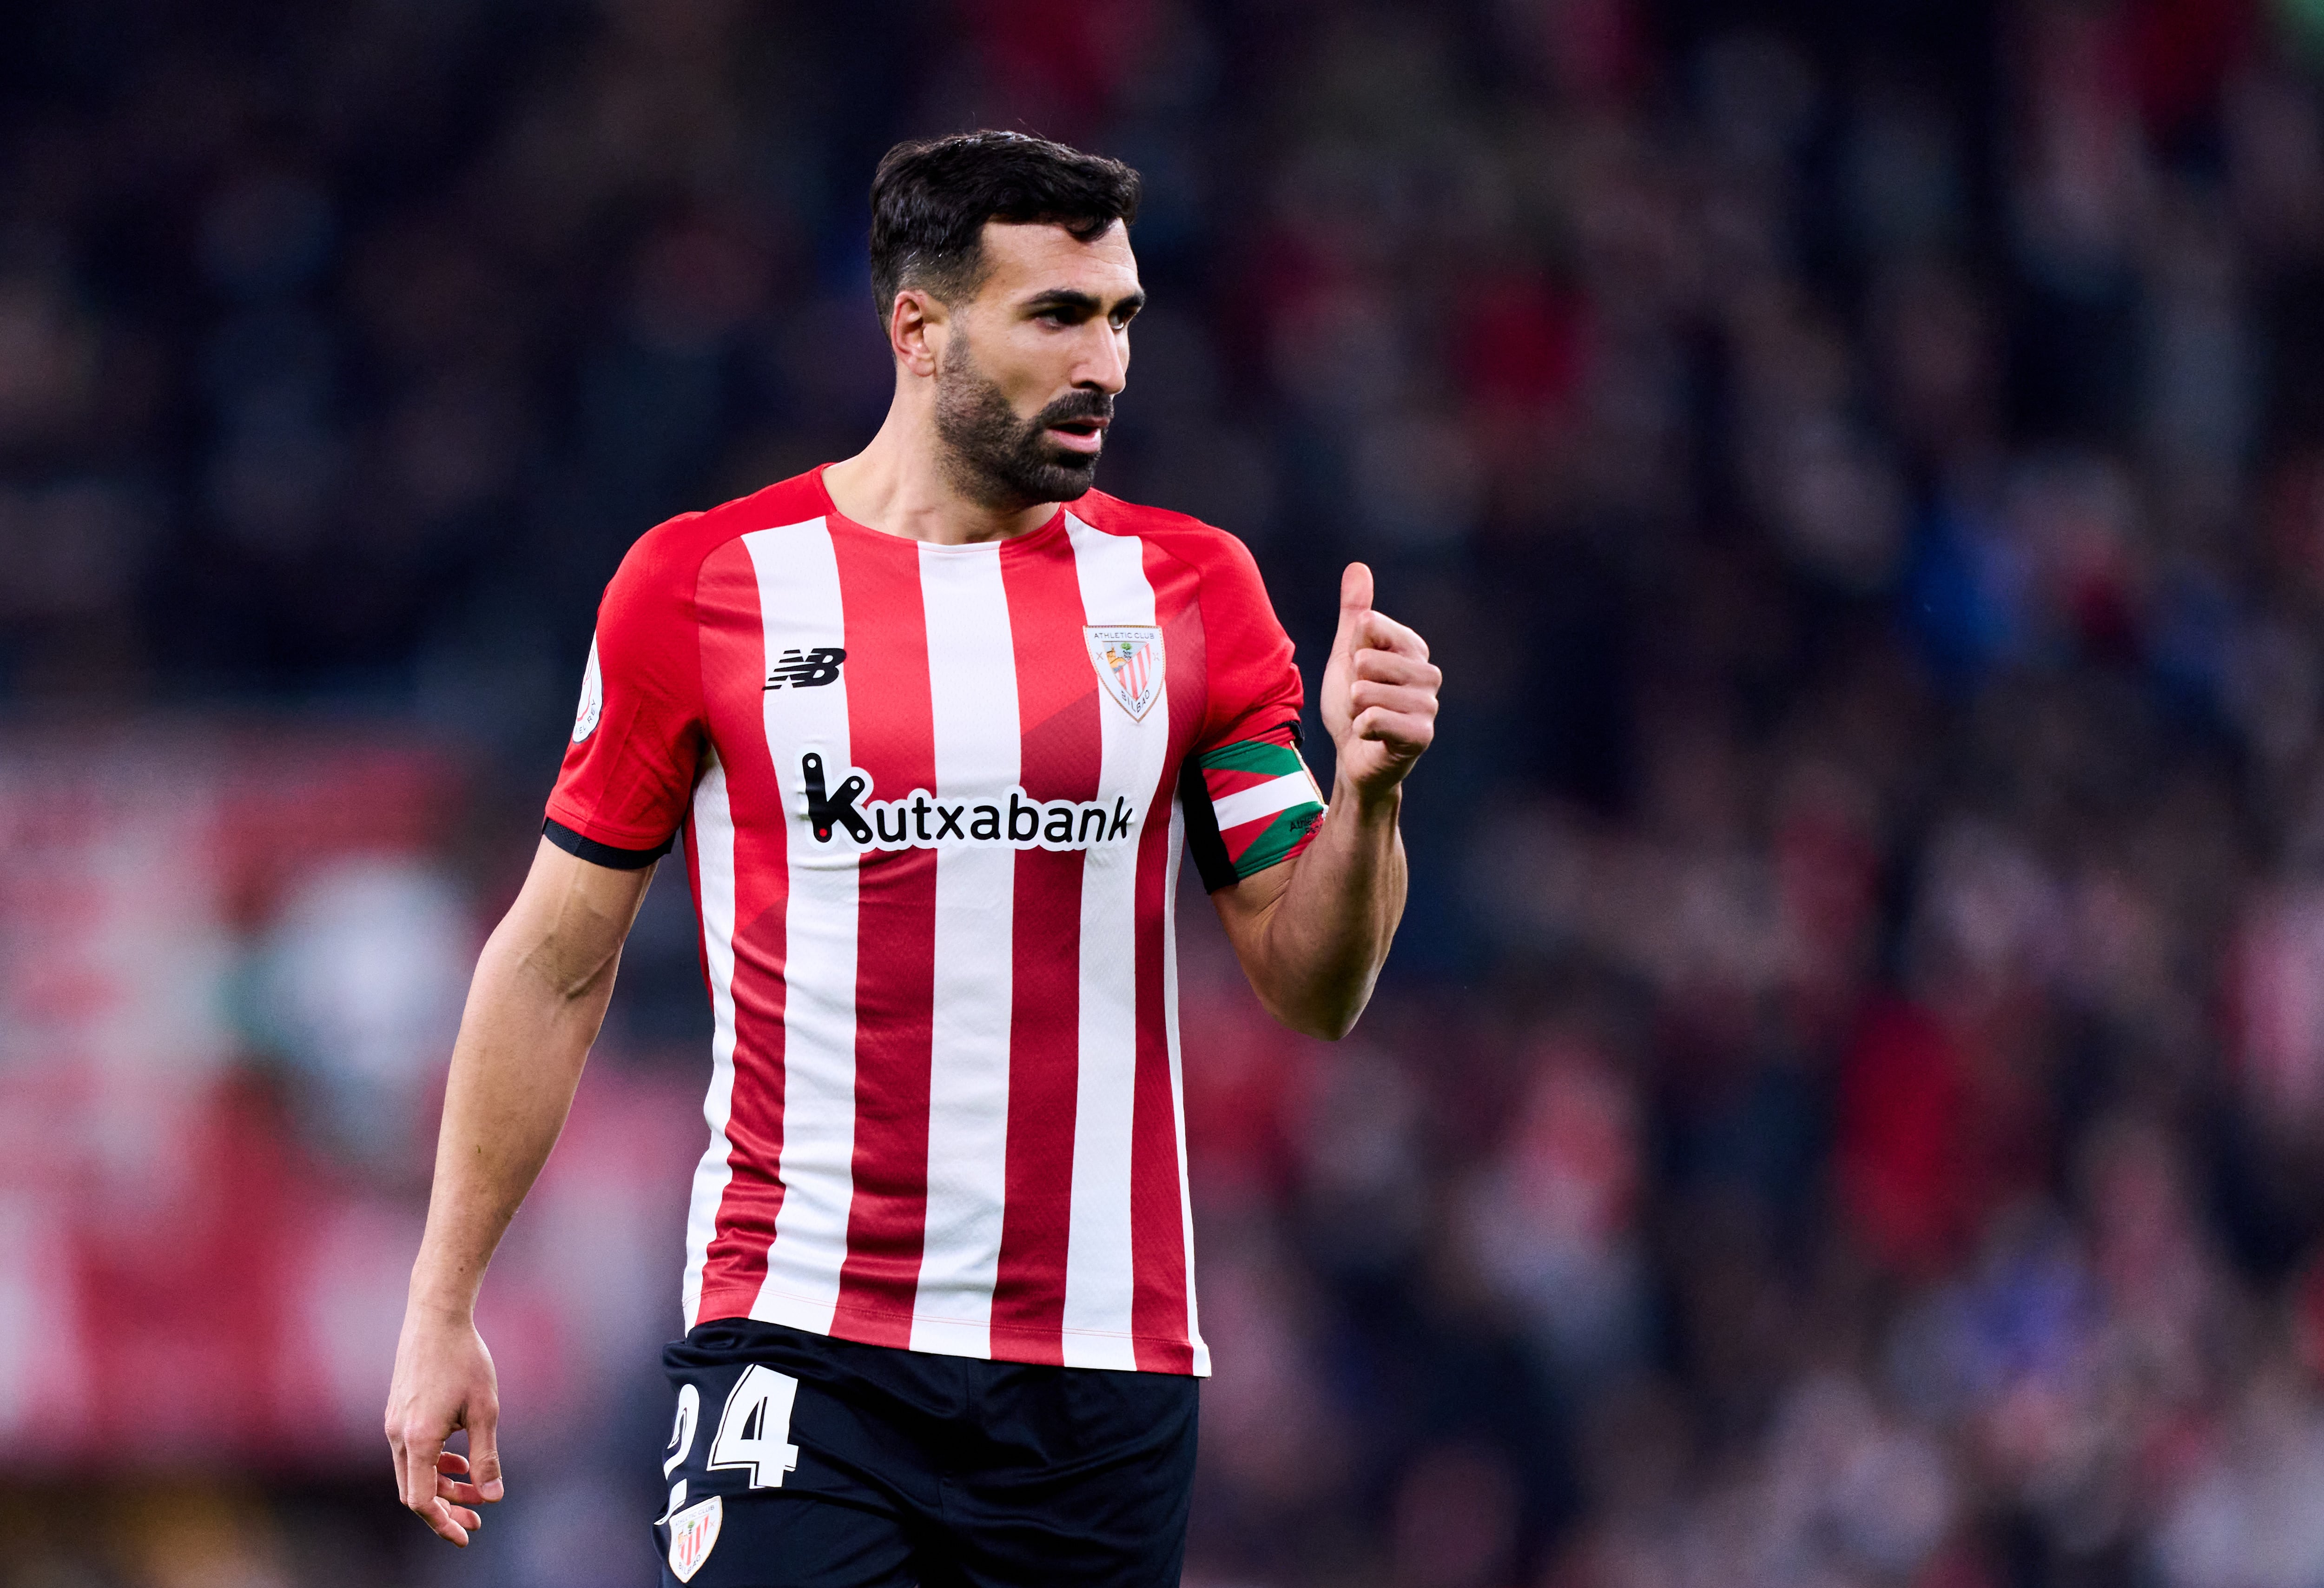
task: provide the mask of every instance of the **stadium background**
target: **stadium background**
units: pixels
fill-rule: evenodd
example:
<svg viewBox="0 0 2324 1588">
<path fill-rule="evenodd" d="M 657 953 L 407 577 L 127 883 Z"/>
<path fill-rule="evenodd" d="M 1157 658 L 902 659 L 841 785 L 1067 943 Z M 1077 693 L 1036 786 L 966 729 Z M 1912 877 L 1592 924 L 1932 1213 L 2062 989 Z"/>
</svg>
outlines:
<svg viewBox="0 0 2324 1588">
<path fill-rule="evenodd" d="M 644 527 L 860 445 L 889 389 L 862 263 L 869 170 L 894 138 L 982 124 L 1030 127 L 1129 158 L 1149 180 L 1135 241 L 1154 299 L 1102 484 L 1232 527 L 1255 547 L 1314 680 L 1342 560 L 1363 555 L 1446 669 L 1443 737 L 1411 788 L 1412 909 L 1374 1010 L 1337 1049 L 1285 1036 L 1256 1011 L 1204 909 L 1187 910 L 1189 1096 L 1206 1333 L 1215 1351 L 1188 1582 L 1207 1588 L 1904 1584 L 2314 1588 L 2324 1574 L 2324 5 L 2191 0 L 1719 4 L 1716 0 L 752 5 L 739 0 L 60 0 L 10 7 L 0 60 L 0 1581 L 12 1588 L 641 1583 L 666 1408 L 650 1353 L 673 1327 L 682 1185 L 698 1145 L 706 1024 L 681 875 L 656 882 L 571 1128 L 487 1285 L 515 1495 L 459 1556 L 396 1510 L 378 1423 L 448 1037 L 474 950 L 525 866 L 604 577 Z"/>
</svg>

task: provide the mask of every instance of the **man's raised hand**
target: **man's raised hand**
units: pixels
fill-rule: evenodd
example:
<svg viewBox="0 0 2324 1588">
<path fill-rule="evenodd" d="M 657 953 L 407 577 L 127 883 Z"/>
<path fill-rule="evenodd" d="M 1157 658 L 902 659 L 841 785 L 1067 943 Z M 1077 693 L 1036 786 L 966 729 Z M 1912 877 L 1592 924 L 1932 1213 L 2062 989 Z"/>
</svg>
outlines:
<svg viewBox="0 0 2324 1588">
<path fill-rule="evenodd" d="M 1367 565 L 1353 562 L 1343 571 L 1337 630 L 1323 680 L 1321 705 L 1323 722 L 1337 745 L 1338 778 L 1361 798 L 1383 796 L 1396 788 L 1433 740 L 1442 672 L 1428 660 L 1428 645 L 1416 632 L 1372 609 L 1373 577 Z"/>
</svg>

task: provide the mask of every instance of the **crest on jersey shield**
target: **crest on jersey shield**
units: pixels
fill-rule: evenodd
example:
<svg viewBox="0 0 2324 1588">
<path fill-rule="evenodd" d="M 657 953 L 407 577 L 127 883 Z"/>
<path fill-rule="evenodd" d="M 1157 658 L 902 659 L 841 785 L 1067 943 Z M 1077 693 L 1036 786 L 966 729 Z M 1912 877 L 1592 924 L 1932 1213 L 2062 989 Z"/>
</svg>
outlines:
<svg viewBox="0 0 2324 1588">
<path fill-rule="evenodd" d="M 1101 686 L 1134 720 L 1141 720 L 1161 694 L 1165 660 L 1161 631 L 1155 627 L 1089 627 L 1085 629 L 1086 644 Z"/>
<path fill-rule="evenodd" d="M 677 1513 L 669 1520 L 670 1540 L 668 1556 L 670 1571 L 681 1583 L 691 1580 L 708 1557 L 718 1538 L 723 1520 L 723 1498 L 714 1495 Z"/>
</svg>

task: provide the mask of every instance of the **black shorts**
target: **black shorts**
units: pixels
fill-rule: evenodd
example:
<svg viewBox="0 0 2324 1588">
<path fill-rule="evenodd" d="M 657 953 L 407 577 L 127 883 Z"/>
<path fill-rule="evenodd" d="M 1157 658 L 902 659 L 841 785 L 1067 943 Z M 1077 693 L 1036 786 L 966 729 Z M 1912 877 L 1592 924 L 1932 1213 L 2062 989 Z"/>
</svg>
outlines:
<svg viewBox="0 0 2324 1588">
<path fill-rule="evenodd" d="M 1187 1376 L 996 1362 L 856 1343 L 753 1321 L 728 1320 L 701 1325 L 663 1353 L 678 1406 L 664 1470 L 670 1498 L 653 1527 L 666 1583 L 704 1588 L 1172 1588 L 1180 1576 L 1196 1444 L 1197 1380 Z"/>
</svg>

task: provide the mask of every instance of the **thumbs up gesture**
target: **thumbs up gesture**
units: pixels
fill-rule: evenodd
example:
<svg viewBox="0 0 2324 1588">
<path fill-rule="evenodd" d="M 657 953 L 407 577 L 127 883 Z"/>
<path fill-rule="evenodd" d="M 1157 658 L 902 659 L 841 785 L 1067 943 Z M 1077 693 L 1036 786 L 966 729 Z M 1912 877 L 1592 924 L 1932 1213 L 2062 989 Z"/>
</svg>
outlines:
<svg viewBox="0 0 2324 1588">
<path fill-rule="evenodd" d="M 1367 565 L 1353 562 L 1342 574 L 1337 631 L 1323 677 L 1320 704 L 1323 719 L 1337 747 L 1339 779 L 1360 797 L 1381 797 L 1396 788 L 1433 740 L 1442 672 L 1428 661 L 1428 645 L 1416 632 L 1373 609 L 1373 577 Z"/>
</svg>

